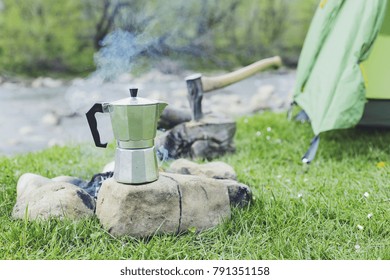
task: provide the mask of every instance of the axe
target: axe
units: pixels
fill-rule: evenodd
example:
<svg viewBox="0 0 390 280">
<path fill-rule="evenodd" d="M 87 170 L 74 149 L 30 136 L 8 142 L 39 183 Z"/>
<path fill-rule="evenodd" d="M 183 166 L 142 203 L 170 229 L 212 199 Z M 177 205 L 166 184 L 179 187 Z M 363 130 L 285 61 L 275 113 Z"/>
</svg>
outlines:
<svg viewBox="0 0 390 280">
<path fill-rule="evenodd" d="M 197 121 L 203 117 L 202 108 L 202 104 L 203 93 L 209 92 L 218 89 L 222 88 L 244 79 L 251 76 L 260 71 L 271 67 L 276 68 L 280 67 L 282 64 L 281 58 L 278 56 L 269 58 L 263 59 L 247 66 L 232 72 L 218 76 L 214 77 L 204 77 L 199 73 L 188 76 L 186 79 L 188 94 L 187 96 L 189 101 L 192 116 L 192 120 Z"/>
</svg>

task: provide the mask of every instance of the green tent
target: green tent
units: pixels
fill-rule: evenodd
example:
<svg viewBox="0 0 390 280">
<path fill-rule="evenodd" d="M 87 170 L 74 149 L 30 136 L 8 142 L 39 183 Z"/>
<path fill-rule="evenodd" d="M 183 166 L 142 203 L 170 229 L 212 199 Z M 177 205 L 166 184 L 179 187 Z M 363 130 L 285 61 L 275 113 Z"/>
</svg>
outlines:
<svg viewBox="0 0 390 280">
<path fill-rule="evenodd" d="M 353 127 L 358 124 L 365 125 L 390 126 L 390 5 L 387 5 L 387 0 L 322 0 L 317 9 L 308 32 L 300 57 L 297 70 L 296 84 L 294 92 L 294 102 L 299 105 L 310 120 L 315 137 L 308 152 L 303 158 L 303 162 L 309 162 L 313 159 L 318 146 L 319 134 L 326 131 Z"/>
</svg>

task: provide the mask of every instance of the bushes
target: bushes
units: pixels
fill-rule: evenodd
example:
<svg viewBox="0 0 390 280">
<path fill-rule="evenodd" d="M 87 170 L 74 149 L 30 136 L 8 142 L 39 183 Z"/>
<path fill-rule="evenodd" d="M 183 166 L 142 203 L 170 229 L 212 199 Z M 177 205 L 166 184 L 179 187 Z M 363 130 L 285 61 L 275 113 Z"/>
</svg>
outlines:
<svg viewBox="0 0 390 280">
<path fill-rule="evenodd" d="M 296 64 L 304 39 L 316 6 L 317 0 L 247 0 L 241 1 L 237 9 L 219 28 L 215 35 L 216 47 L 219 53 L 232 60 L 232 53 L 237 64 L 248 64 L 262 58 L 269 56 L 278 55 L 282 56 L 285 63 L 292 66 Z"/>
<path fill-rule="evenodd" d="M 82 15 L 82 6 L 79 1 L 70 0 L 66 1 L 36 0 L 3 0 L 4 7 L 0 17 L 0 29 L 2 30 L 0 40 L 0 59 L 1 71 L 14 72 L 22 72 L 34 74 L 39 71 L 45 70 L 75 72 L 90 70 L 94 67 L 92 57 L 94 50 L 89 38 L 88 30 L 91 25 Z"/>
</svg>

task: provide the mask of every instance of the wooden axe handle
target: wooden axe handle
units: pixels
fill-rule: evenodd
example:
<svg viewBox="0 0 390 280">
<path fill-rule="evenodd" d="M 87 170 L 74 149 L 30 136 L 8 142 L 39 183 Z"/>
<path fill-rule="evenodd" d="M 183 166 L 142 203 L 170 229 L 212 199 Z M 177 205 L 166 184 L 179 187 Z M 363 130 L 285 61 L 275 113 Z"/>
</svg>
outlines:
<svg viewBox="0 0 390 280">
<path fill-rule="evenodd" d="M 240 69 L 230 73 L 215 77 L 201 77 L 203 92 L 208 92 L 213 90 L 222 88 L 251 76 L 260 71 L 272 67 L 280 67 L 282 64 L 281 58 L 278 56 L 269 58 L 263 59 Z"/>
</svg>

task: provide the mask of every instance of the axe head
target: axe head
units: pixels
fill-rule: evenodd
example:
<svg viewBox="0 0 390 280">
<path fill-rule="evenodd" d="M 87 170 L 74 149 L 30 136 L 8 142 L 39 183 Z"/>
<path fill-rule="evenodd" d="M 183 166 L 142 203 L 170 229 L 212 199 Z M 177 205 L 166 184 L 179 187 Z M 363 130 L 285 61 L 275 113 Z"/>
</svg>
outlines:
<svg viewBox="0 0 390 280">
<path fill-rule="evenodd" d="M 187 77 L 186 78 L 188 93 L 187 95 L 190 106 L 192 116 L 192 120 L 193 120 L 197 121 L 203 117 L 202 108 L 203 89 L 202 85 L 201 74 L 194 74 Z"/>
</svg>

